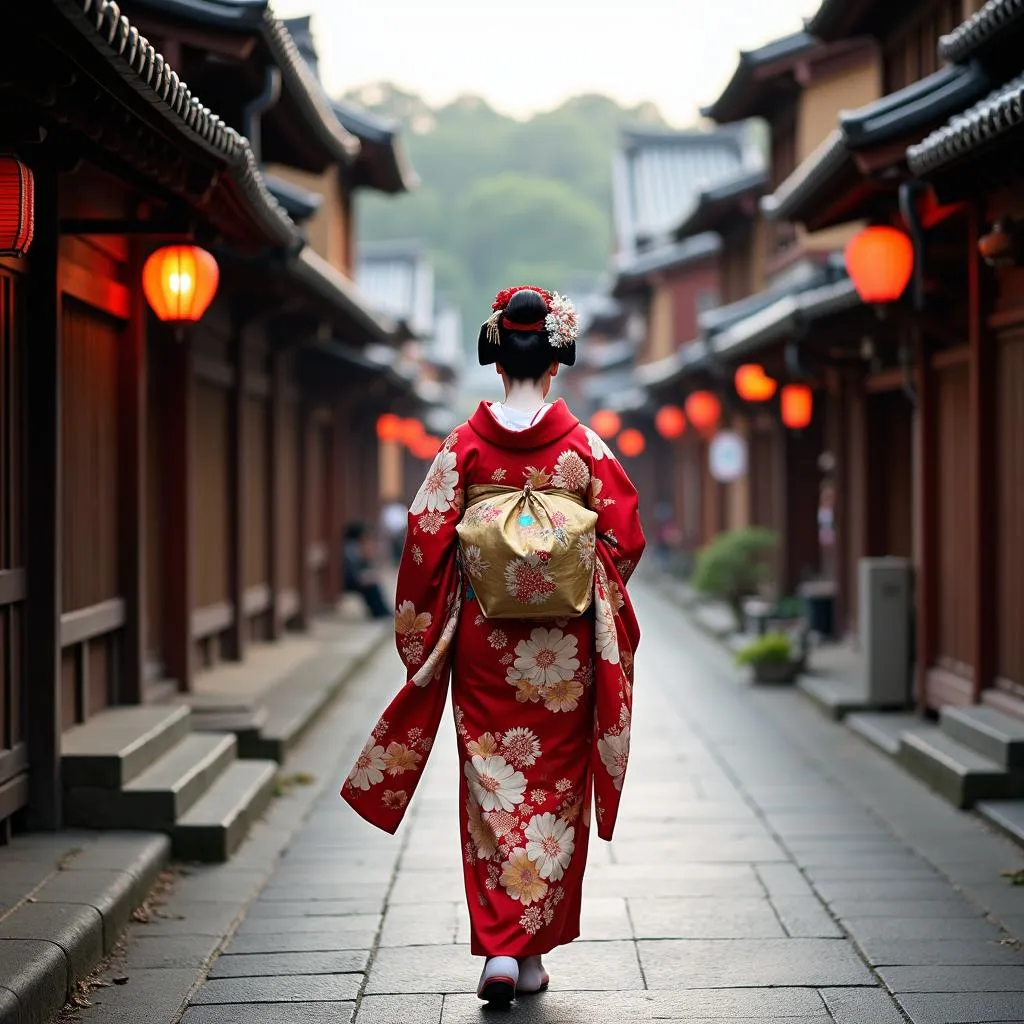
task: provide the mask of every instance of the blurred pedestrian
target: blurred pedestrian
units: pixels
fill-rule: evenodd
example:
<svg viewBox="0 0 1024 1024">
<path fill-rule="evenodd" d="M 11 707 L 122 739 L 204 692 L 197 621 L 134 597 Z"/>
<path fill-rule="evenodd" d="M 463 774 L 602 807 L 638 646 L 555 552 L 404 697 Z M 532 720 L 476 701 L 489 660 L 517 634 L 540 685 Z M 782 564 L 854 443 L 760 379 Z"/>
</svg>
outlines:
<svg viewBox="0 0 1024 1024">
<path fill-rule="evenodd" d="M 381 591 L 380 581 L 374 563 L 374 550 L 373 539 L 362 522 L 355 522 L 346 527 L 343 548 L 344 576 L 345 591 L 358 593 L 363 599 L 372 619 L 390 618 L 394 613 L 387 605 Z"/>
<path fill-rule="evenodd" d="M 388 545 L 391 558 L 395 566 L 400 565 L 407 528 L 408 510 L 405 505 L 396 498 L 392 498 L 384 504 L 381 516 L 381 527 L 383 535 Z"/>
<path fill-rule="evenodd" d="M 576 314 L 568 300 L 530 287 L 501 291 L 477 340 L 480 363 L 496 366 L 505 387 L 505 402 L 485 403 L 446 439 L 410 509 L 409 530 L 398 579 L 397 644 L 406 669 L 406 684 L 379 720 L 341 792 L 357 813 L 391 834 L 398 828 L 425 765 L 447 700 L 449 674 L 460 758 L 459 834 L 474 956 L 486 957 L 477 992 L 487 1002 L 504 1003 L 549 985 L 541 955 L 578 937 L 593 798 L 599 837 L 611 841 L 629 750 L 633 662 L 640 631 L 625 586 L 644 548 L 636 490 L 606 444 L 572 415 L 564 401 L 546 401 L 558 366 L 575 362 Z"/>
</svg>

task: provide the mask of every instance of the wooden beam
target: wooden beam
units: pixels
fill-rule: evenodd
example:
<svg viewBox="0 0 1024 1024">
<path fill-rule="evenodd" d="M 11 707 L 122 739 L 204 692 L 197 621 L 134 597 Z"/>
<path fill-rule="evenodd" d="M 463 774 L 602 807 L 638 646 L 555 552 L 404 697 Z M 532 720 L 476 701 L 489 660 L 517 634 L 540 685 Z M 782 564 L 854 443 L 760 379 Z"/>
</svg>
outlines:
<svg viewBox="0 0 1024 1024">
<path fill-rule="evenodd" d="M 163 329 L 158 340 L 164 409 L 161 418 L 161 449 L 164 454 L 164 542 L 161 546 L 165 592 L 164 620 L 167 673 L 178 682 L 179 691 L 188 692 L 192 689 L 195 661 L 192 625 L 193 557 L 193 533 L 191 464 L 193 456 L 193 397 L 194 393 L 192 340 L 189 332 L 180 332 L 177 339 Z"/>
<path fill-rule="evenodd" d="M 114 598 L 61 616 L 60 644 L 62 648 L 83 644 L 89 640 L 118 630 L 125 626 L 128 614 L 125 600 L 121 598 Z"/>
<path fill-rule="evenodd" d="M 968 342 L 971 360 L 969 407 L 973 473 L 971 491 L 973 506 L 974 589 L 976 600 L 972 613 L 974 617 L 973 698 L 978 701 L 983 690 L 993 684 L 997 668 L 998 622 L 999 607 L 997 550 L 998 506 L 997 478 L 999 469 L 997 418 L 997 350 L 985 325 L 990 305 L 986 284 L 991 278 L 983 278 L 977 252 L 983 212 L 975 207 L 968 219 L 968 240 L 966 250 L 968 286 L 969 336 Z"/>
<path fill-rule="evenodd" d="M 226 490 L 228 503 L 228 598 L 234 610 L 233 620 L 228 629 L 228 657 L 241 661 L 245 656 L 247 626 L 244 596 L 245 587 L 246 511 L 245 495 L 247 451 L 245 421 L 247 394 L 247 362 L 246 330 L 241 314 L 235 313 L 230 347 L 230 360 L 233 370 L 233 380 L 228 399 L 229 438 L 228 477 Z"/>
<path fill-rule="evenodd" d="M 32 326 L 26 349 L 26 435 L 31 438 L 32 454 L 27 466 L 26 563 L 30 568 L 27 578 L 24 678 L 30 681 L 28 688 L 28 742 L 32 763 L 28 817 L 31 828 L 53 830 L 62 827 L 61 748 L 61 664 L 60 623 L 62 599 L 61 466 L 61 296 L 59 280 L 58 176 L 50 167 L 35 166 L 35 238 L 32 254 L 32 269 L 28 279 L 28 321 Z"/>
<path fill-rule="evenodd" d="M 115 699 L 118 704 L 136 704 L 142 701 L 145 672 L 146 581 L 146 491 L 147 383 L 146 350 L 147 309 L 141 288 L 132 289 L 131 315 L 118 347 L 118 454 L 119 470 L 118 535 L 120 578 L 120 592 L 124 600 L 125 619 Z M 129 267 L 136 280 L 141 279 L 143 256 L 139 246 L 133 244 Z"/>
</svg>

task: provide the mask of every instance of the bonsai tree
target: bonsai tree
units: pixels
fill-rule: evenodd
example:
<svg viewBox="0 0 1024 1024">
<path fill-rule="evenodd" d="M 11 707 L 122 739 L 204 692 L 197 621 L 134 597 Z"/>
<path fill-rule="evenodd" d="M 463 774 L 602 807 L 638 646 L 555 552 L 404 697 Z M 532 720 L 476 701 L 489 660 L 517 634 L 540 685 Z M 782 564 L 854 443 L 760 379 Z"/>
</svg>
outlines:
<svg viewBox="0 0 1024 1024">
<path fill-rule="evenodd" d="M 721 534 L 698 553 L 692 584 L 696 590 L 728 603 L 735 618 L 737 629 L 741 629 L 743 624 L 743 600 L 756 592 L 770 577 L 769 556 L 775 548 L 776 538 L 774 532 L 762 527 L 750 527 Z"/>
</svg>

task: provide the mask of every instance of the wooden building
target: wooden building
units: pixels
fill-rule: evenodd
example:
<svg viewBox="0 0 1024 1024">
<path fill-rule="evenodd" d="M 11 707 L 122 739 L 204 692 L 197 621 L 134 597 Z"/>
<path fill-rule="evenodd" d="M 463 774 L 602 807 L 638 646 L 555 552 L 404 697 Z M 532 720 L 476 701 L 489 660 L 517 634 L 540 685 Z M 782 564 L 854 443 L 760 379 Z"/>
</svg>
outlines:
<svg viewBox="0 0 1024 1024">
<path fill-rule="evenodd" d="M 136 2 L 119 7 L 104 0 L 44 0 L 10 10 L 1 46 L 7 99 L 0 114 L 0 149 L 22 160 L 34 177 L 35 239 L 24 259 L 0 259 L 0 509 L 0 835 L 8 838 L 14 818 L 36 827 L 119 823 L 83 795 L 82 730 L 97 721 L 145 722 L 131 707 L 155 707 L 165 753 L 186 736 L 188 717 L 172 711 L 205 667 L 246 658 L 249 645 L 304 626 L 339 594 L 339 526 L 353 514 L 376 515 L 374 423 L 379 412 L 409 395 L 409 382 L 365 351 L 393 344 L 391 325 L 369 311 L 351 282 L 352 190 L 372 180 L 360 139 L 341 124 L 283 24 L 259 3 L 231 8 L 216 3 Z M 213 304 L 197 324 L 179 328 L 156 320 L 140 287 L 146 256 L 169 241 L 201 245 L 215 256 L 221 276 Z M 206 785 L 234 785 L 251 804 L 267 797 L 274 772 L 266 765 L 230 766 L 234 745 L 220 744 Z M 262 174 L 266 165 L 326 181 L 322 190 L 303 190 Z"/>
</svg>

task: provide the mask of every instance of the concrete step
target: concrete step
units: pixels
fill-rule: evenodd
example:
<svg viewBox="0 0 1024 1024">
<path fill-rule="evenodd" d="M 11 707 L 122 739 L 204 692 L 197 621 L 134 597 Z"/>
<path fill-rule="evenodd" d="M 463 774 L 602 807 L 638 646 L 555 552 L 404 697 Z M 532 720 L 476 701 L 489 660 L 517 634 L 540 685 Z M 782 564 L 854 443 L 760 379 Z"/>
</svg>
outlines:
<svg viewBox="0 0 1024 1024">
<path fill-rule="evenodd" d="M 62 737 L 62 769 L 66 787 L 89 787 L 117 789 L 129 783 L 182 740 L 190 731 L 190 710 L 186 705 L 137 706 L 113 708 L 93 716 L 87 723 L 71 728 Z"/>
<path fill-rule="evenodd" d="M 969 808 L 981 799 L 1007 799 L 1015 796 L 1015 784 L 1021 782 L 1001 765 L 953 739 L 939 728 L 935 726 L 902 733 L 898 760 L 911 772 L 959 808 Z"/>
<path fill-rule="evenodd" d="M 985 706 L 949 707 L 941 709 L 941 727 L 945 733 L 984 756 L 1010 769 L 1024 769 L 1024 720 L 1012 717 L 992 707 Z"/>
<path fill-rule="evenodd" d="M 895 758 L 899 755 L 901 737 L 903 733 L 917 729 L 927 729 L 928 725 L 918 716 L 910 713 L 892 712 L 862 713 L 849 714 L 845 719 L 845 724 L 855 733 L 889 756 Z"/>
<path fill-rule="evenodd" d="M 180 818 L 173 830 L 174 853 L 178 859 L 190 861 L 226 861 L 244 838 L 253 822 L 263 813 L 273 795 L 278 766 L 276 762 L 263 760 L 240 760 L 232 763 L 194 806 Z"/>
<path fill-rule="evenodd" d="M 234 734 L 191 733 L 121 789 L 72 786 L 66 790 L 65 813 L 69 824 L 89 828 L 133 828 L 170 831 L 178 819 L 193 806 L 236 757 L 237 743 Z"/>
<path fill-rule="evenodd" d="M 982 801 L 975 806 L 975 810 L 984 818 L 1018 843 L 1024 846 L 1024 799 L 1017 800 L 1004 800 Z"/>
</svg>

